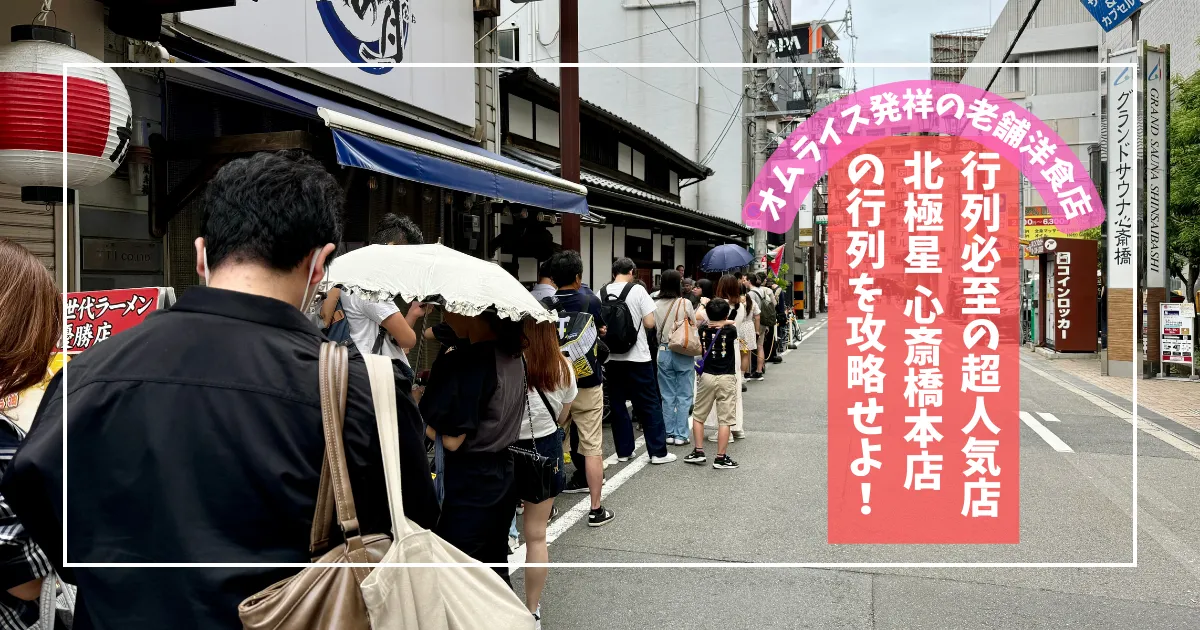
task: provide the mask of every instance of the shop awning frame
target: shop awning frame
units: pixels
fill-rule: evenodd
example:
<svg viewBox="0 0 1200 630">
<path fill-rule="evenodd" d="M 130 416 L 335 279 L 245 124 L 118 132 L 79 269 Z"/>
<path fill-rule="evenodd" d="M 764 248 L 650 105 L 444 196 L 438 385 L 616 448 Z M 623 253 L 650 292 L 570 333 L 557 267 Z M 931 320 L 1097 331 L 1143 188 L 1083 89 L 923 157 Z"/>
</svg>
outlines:
<svg viewBox="0 0 1200 630">
<path fill-rule="evenodd" d="M 212 80 L 216 74 L 226 78 L 216 80 L 226 87 L 290 111 L 322 120 L 332 132 L 338 163 L 463 192 L 472 193 L 557 212 L 587 215 L 586 187 L 549 174 L 477 146 L 402 123 L 374 113 L 262 77 L 226 68 L 194 69 L 181 65 L 179 70 Z"/>
</svg>

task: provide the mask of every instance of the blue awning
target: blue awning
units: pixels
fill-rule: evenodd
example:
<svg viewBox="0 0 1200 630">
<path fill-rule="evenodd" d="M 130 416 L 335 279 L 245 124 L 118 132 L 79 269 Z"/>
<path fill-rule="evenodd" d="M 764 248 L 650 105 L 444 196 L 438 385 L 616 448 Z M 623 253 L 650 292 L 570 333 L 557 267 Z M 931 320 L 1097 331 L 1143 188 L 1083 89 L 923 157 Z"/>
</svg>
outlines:
<svg viewBox="0 0 1200 630">
<path fill-rule="evenodd" d="M 298 113 L 323 119 L 331 127 L 338 163 L 428 184 L 559 212 L 587 215 L 586 188 L 480 147 L 408 125 L 367 111 L 260 77 L 225 68 L 217 68 L 218 73 L 236 80 L 238 91 L 249 91 L 259 97 Z M 192 71 L 188 73 L 207 75 L 212 80 L 211 73 Z"/>
</svg>

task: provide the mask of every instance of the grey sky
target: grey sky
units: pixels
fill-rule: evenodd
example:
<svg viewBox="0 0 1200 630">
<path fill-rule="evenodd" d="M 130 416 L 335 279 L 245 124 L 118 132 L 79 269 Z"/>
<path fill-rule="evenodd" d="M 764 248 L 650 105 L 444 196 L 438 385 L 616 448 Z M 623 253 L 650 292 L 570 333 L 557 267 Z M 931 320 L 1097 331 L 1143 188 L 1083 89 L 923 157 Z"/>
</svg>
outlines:
<svg viewBox="0 0 1200 630">
<path fill-rule="evenodd" d="M 854 26 L 857 33 L 856 61 L 860 63 L 881 62 L 929 62 L 929 37 L 932 32 L 978 27 L 991 25 L 1007 0 L 831 0 L 792 0 L 793 22 L 811 21 L 825 16 L 824 20 L 840 20 L 844 15 L 848 1 L 852 1 Z M 857 73 L 858 86 L 865 87 L 880 84 L 895 81 L 930 78 L 929 68 L 858 68 Z M 838 43 L 842 58 L 849 61 L 851 54 L 850 40 L 844 37 Z M 849 88 L 850 68 L 843 71 Z M 844 30 L 844 24 L 835 24 L 841 37 Z"/>
</svg>

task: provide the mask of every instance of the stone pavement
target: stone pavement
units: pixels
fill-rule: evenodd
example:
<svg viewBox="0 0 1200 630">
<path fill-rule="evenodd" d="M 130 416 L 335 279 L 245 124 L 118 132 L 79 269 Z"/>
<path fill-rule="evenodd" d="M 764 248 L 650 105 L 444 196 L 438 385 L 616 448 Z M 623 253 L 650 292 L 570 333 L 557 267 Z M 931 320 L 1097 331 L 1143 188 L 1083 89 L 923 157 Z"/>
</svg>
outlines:
<svg viewBox="0 0 1200 630">
<path fill-rule="evenodd" d="M 1139 379 L 1137 383 L 1138 393 L 1138 405 L 1170 419 L 1195 431 L 1200 431 L 1200 381 L 1187 381 L 1156 379 Z M 1097 355 L 1087 355 L 1076 358 L 1069 355 L 1058 355 L 1051 359 L 1040 353 L 1033 353 L 1023 349 L 1021 355 L 1022 359 L 1033 362 L 1043 369 L 1060 370 L 1076 378 L 1128 401 L 1132 401 L 1132 379 L 1101 375 L 1101 367 Z"/>
</svg>

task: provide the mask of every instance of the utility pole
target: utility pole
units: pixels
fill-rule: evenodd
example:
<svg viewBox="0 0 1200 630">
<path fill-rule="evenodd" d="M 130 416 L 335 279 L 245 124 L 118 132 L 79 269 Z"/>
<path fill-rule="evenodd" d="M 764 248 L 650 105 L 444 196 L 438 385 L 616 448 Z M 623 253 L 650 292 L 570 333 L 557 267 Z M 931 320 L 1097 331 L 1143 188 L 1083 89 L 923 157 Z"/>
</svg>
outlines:
<svg viewBox="0 0 1200 630">
<path fill-rule="evenodd" d="M 765 114 L 773 105 L 767 86 L 769 82 L 768 68 L 758 66 L 755 70 L 755 81 L 753 86 L 758 100 L 757 109 L 759 113 L 754 122 L 754 134 L 752 140 L 753 154 L 751 162 L 753 166 L 751 182 L 761 170 L 766 158 L 768 137 Z M 758 0 L 758 21 L 757 36 L 755 40 L 755 61 L 760 64 L 768 62 L 768 50 L 767 45 L 769 38 L 768 13 L 769 11 L 768 0 Z M 766 250 L 766 231 L 761 229 L 755 229 L 753 239 L 755 255 L 760 257 Z M 751 100 L 747 98 L 747 103 Z"/>
<path fill-rule="evenodd" d="M 575 67 L 562 67 L 560 71 L 560 150 L 561 177 L 569 182 L 580 183 L 580 132 L 579 69 Z M 560 54 L 563 63 L 579 63 L 578 31 L 578 0 L 560 0 L 561 47 Z M 563 250 L 580 251 L 581 242 L 579 214 L 563 213 L 561 230 Z"/>
<path fill-rule="evenodd" d="M 743 67 L 742 78 L 742 119 L 741 124 L 743 128 L 742 141 L 742 193 L 741 197 L 744 201 L 748 196 L 754 177 L 754 163 L 752 135 L 750 131 L 752 123 L 750 114 L 753 110 L 751 70 Z M 750 12 L 750 0 L 742 0 L 742 13 L 740 25 L 742 29 L 742 45 L 743 61 L 748 62 L 753 60 L 754 43 L 750 38 L 749 20 Z"/>
</svg>

